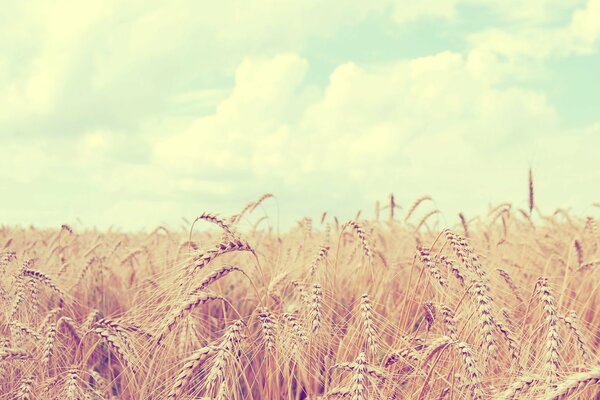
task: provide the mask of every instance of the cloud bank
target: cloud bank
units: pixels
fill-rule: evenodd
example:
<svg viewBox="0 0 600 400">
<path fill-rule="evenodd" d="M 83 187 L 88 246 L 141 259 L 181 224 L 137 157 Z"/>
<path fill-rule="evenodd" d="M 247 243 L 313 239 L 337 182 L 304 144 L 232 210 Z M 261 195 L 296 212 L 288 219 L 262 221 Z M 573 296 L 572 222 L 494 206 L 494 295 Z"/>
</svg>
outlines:
<svg viewBox="0 0 600 400">
<path fill-rule="evenodd" d="M 252 7 L 234 1 L 217 6 L 185 1 L 166 4 L 139 2 L 123 8 L 116 2 L 99 5 L 66 2 L 49 6 L 13 4 L 0 19 L 0 85 L 3 94 L 0 98 L 0 187 L 4 202 L 3 223 L 54 225 L 81 219 L 83 226 L 118 226 L 129 230 L 164 223 L 177 227 L 181 216 L 191 217 L 204 211 L 234 213 L 249 201 L 268 191 L 277 194 L 281 222 L 285 227 L 306 215 L 316 216 L 327 210 L 346 218 L 394 192 L 404 205 L 423 194 L 431 194 L 444 214 L 440 223 L 454 223 L 458 210 L 471 214 L 484 211 L 488 204 L 506 200 L 525 205 L 527 167 L 534 167 L 540 206 L 549 208 L 571 206 L 581 212 L 591 213 L 590 204 L 600 199 L 593 183 L 600 180 L 594 148 L 600 148 L 599 96 L 592 68 L 599 64 L 600 0 L 526 3 L 461 1 L 439 3 L 392 1 L 364 8 L 363 2 L 323 6 L 314 1 L 288 5 L 263 0 Z M 354 31 L 379 32 L 377 44 L 367 36 L 348 51 L 347 37 Z M 424 51 L 398 52 L 398 43 L 411 40 L 423 43 Z M 590 74 L 572 74 L 567 66 L 575 64 Z M 420 34 L 434 28 L 446 33 L 441 36 Z M 276 219 L 274 204 L 265 210 Z"/>
</svg>

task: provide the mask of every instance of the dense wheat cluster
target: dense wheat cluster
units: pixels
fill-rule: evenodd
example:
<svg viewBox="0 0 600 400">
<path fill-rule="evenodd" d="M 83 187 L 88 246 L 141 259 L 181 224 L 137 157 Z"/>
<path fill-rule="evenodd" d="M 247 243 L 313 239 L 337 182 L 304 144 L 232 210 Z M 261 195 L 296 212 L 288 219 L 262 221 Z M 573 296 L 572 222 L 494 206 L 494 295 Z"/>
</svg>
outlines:
<svg viewBox="0 0 600 400">
<path fill-rule="evenodd" d="M 580 218 L 561 210 L 546 216 L 534 207 L 532 190 L 526 211 L 505 203 L 478 217 L 439 218 L 428 196 L 402 207 L 393 198 L 384 206 L 377 205 L 374 219 L 342 221 L 324 214 L 320 220 L 304 219 L 286 234 L 278 234 L 261 214 L 261 204 L 272 200 L 268 194 L 230 218 L 205 213 L 179 232 L 161 227 L 150 233 L 78 232 L 65 225 L 59 231 L 9 228 L 0 229 L 0 295 L 3 306 L 0 318 L 0 399 L 523 399 L 594 399 L 600 389 L 599 326 L 600 233 L 594 218 Z"/>
</svg>

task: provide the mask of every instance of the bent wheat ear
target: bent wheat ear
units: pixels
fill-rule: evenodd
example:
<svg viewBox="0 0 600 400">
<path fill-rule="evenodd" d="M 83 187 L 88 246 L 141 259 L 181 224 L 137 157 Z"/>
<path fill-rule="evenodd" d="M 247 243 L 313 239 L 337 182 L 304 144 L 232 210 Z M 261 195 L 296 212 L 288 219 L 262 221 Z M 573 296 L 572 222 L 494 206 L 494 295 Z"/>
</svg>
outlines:
<svg viewBox="0 0 600 400">
<path fill-rule="evenodd" d="M 372 253 L 370 245 L 365 232 L 361 226 L 357 222 L 350 220 L 344 225 L 351 227 L 359 238 L 364 254 L 367 258 L 370 264 L 372 258 Z"/>
<path fill-rule="evenodd" d="M 600 385 L 600 366 L 595 366 L 595 367 L 586 372 L 576 373 L 568 376 L 566 379 L 559 383 L 555 389 L 544 396 L 541 400 L 554 400 L 565 399 L 572 395 L 593 385 Z"/>
<path fill-rule="evenodd" d="M 164 321 L 159 330 L 156 341 L 160 344 L 177 323 L 180 320 L 187 314 L 188 314 L 195 308 L 210 301 L 219 300 L 224 300 L 223 296 L 200 292 L 191 295 L 177 306 Z"/>
<path fill-rule="evenodd" d="M 255 253 L 251 246 L 247 243 L 243 242 L 239 240 L 223 242 L 216 246 L 217 247 L 197 256 L 193 260 L 193 266 L 188 269 L 189 274 L 193 273 L 198 269 L 202 269 L 216 258 L 224 254 L 237 251 L 247 251 L 255 254 Z"/>
<path fill-rule="evenodd" d="M 22 350 L 18 349 L 9 348 L 3 347 L 5 348 L 0 348 L 0 361 L 23 360 L 25 360 L 31 358 L 30 354 Z"/>
<path fill-rule="evenodd" d="M 237 239 L 238 236 L 233 227 L 226 222 L 221 218 L 215 214 L 207 213 L 205 212 L 196 218 L 192 225 L 192 229 L 195 222 L 200 220 L 204 220 L 212 223 L 216 225 L 222 229 L 229 237 Z M 190 242 L 191 240 L 191 234 L 190 236 Z"/>
<path fill-rule="evenodd" d="M 497 270 L 500 275 L 504 280 L 511 290 L 512 292 L 519 302 L 523 303 L 524 301 L 521 292 L 517 286 L 514 282 L 511 276 L 505 270 L 501 269 L 497 269 Z"/>
<path fill-rule="evenodd" d="M 530 375 L 524 375 L 515 380 L 515 381 L 495 398 L 495 400 L 514 400 L 522 398 L 525 396 L 530 387 L 538 381 L 536 378 Z"/>
<path fill-rule="evenodd" d="M 570 311 L 567 315 L 561 318 L 564 322 L 573 335 L 577 343 L 577 345 L 585 361 L 590 361 L 590 353 L 587 345 L 583 338 L 582 333 L 580 328 L 579 319 L 575 311 Z"/>
<path fill-rule="evenodd" d="M 310 268 L 310 275 L 313 276 L 315 275 L 318 265 L 327 257 L 330 247 L 326 245 L 322 245 L 317 255 L 312 262 Z"/>
<path fill-rule="evenodd" d="M 108 328 L 102 327 L 98 327 L 91 330 L 91 331 L 103 340 L 108 346 L 119 358 L 123 365 L 123 366 L 131 368 L 135 373 L 136 369 L 135 364 L 130 357 L 123 348 L 124 346 L 116 335 L 112 334 Z"/>
<path fill-rule="evenodd" d="M 232 272 L 237 271 L 242 271 L 242 269 L 238 267 L 230 265 L 225 265 L 214 271 L 202 280 L 200 284 L 193 289 L 192 294 L 197 293 L 202 291 L 216 281 L 227 275 Z"/>
<path fill-rule="evenodd" d="M 61 298 L 65 298 L 64 292 L 54 283 L 50 277 L 45 274 L 41 272 L 29 269 L 25 269 L 21 272 L 24 276 L 28 276 L 36 279 L 50 288 L 58 294 Z"/>
<path fill-rule="evenodd" d="M 429 196 L 427 195 L 419 198 L 412 204 L 407 213 L 404 219 L 406 223 L 410 218 L 419 205 L 425 201 L 433 199 Z"/>
</svg>

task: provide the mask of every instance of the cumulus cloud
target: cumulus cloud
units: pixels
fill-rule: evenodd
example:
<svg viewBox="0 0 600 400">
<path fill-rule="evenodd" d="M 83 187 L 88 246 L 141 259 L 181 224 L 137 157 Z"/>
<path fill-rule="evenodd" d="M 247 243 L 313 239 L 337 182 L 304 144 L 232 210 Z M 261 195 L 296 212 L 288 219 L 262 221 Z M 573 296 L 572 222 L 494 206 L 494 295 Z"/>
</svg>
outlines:
<svg viewBox="0 0 600 400">
<path fill-rule="evenodd" d="M 316 90 L 304 79 L 309 62 L 297 55 L 285 54 L 269 59 L 245 60 L 236 71 L 236 84 L 230 95 L 217 108 L 215 113 L 192 122 L 184 132 L 163 138 L 154 145 L 157 162 L 185 174 L 210 168 L 229 171 L 243 179 L 248 174 L 282 186 L 284 192 L 324 198 L 327 204 L 329 194 L 353 192 L 355 204 L 337 205 L 339 209 L 351 214 L 356 204 L 368 204 L 376 194 L 382 196 L 396 188 L 416 194 L 420 191 L 431 191 L 445 199 L 452 198 L 457 185 L 500 202 L 506 193 L 519 190 L 522 182 L 502 183 L 506 176 L 522 176 L 528 164 L 538 162 L 532 154 L 546 140 L 555 140 L 559 132 L 558 114 L 542 93 L 515 87 L 497 88 L 484 78 L 480 64 L 474 67 L 470 56 L 449 52 L 443 52 L 432 56 L 371 67 L 348 63 L 336 67 L 325 86 Z M 464 195 L 447 202 L 448 208 L 475 207 L 480 199 L 471 197 Z M 290 109 L 290 98 L 307 98 Z M 436 185 L 441 180 L 455 184 Z M 486 167 L 472 168 L 473 164 Z"/>
</svg>

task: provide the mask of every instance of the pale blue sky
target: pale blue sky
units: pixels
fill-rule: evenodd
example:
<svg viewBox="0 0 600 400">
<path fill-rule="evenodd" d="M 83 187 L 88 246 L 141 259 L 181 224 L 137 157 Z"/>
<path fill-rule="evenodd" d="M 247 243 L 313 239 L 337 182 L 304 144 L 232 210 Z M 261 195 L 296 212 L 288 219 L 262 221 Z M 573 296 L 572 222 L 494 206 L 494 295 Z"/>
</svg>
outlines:
<svg viewBox="0 0 600 400">
<path fill-rule="evenodd" d="M 444 214 L 441 224 L 454 223 L 458 210 L 474 215 L 503 200 L 526 205 L 527 169 L 533 166 L 538 204 L 547 211 L 566 206 L 585 216 L 599 213 L 591 204 L 600 201 L 600 162 L 597 155 L 600 141 L 600 0 L 481 1 L 477 0 L 300 2 L 265 1 L 245 2 L 158 1 L 120 2 L 0 2 L 0 168 L 1 224 L 118 226 L 124 229 L 150 228 L 162 223 L 178 228 L 181 216 L 191 218 L 205 210 L 229 215 L 267 191 L 277 195 L 283 225 L 327 211 L 347 219 L 360 208 L 371 214 L 375 202 L 394 192 L 403 206 L 424 194 L 431 194 Z M 266 204 L 265 210 L 275 217 L 275 204 Z"/>
</svg>

